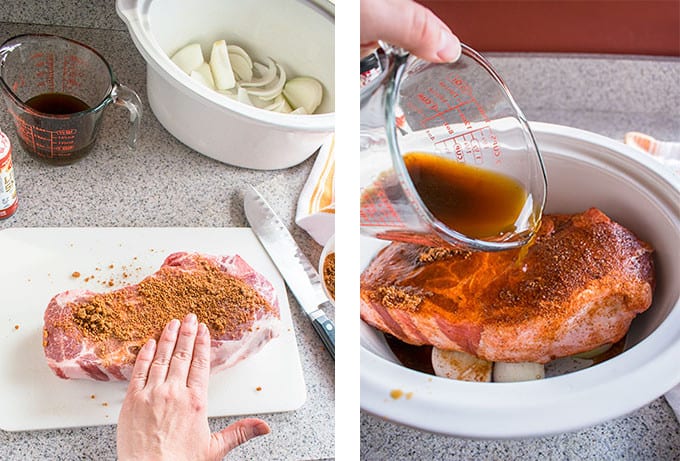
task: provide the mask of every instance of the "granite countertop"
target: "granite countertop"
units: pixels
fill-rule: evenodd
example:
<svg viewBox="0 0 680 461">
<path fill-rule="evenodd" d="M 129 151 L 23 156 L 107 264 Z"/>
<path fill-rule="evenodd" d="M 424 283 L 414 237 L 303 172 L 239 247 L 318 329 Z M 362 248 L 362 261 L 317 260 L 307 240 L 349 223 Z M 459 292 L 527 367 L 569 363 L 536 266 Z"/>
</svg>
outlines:
<svg viewBox="0 0 680 461">
<path fill-rule="evenodd" d="M 594 132 L 622 142 L 626 132 L 639 131 L 667 141 L 680 141 L 680 59 L 659 57 L 539 54 L 489 54 L 489 59 L 506 82 L 511 92 L 529 120 L 559 124 Z M 436 459 L 457 460 L 680 460 L 680 423 L 662 396 L 628 415 L 575 432 L 524 440 L 471 440 L 428 433 L 395 424 L 365 413 L 361 414 L 361 459 L 432 460 Z"/>
<path fill-rule="evenodd" d="M 204 227 L 247 226 L 241 204 L 240 192 L 246 184 L 256 184 L 286 223 L 311 261 L 317 260 L 321 249 L 293 221 L 296 198 L 311 168 L 313 157 L 294 168 L 272 172 L 237 169 L 197 154 L 168 134 L 148 109 L 144 115 L 138 149 L 132 153 L 125 145 L 127 111 L 115 107 L 108 109 L 96 149 L 86 158 L 72 166 L 52 167 L 33 160 L 20 150 L 7 112 L 0 109 L 0 127 L 8 133 L 15 148 L 14 159 L 20 208 L 12 218 L 0 222 L 0 229 L 13 227 L 84 226 L 151 226 Z M 593 131 L 620 141 L 627 131 L 642 131 L 664 140 L 680 140 L 680 59 L 568 55 L 495 54 L 490 57 L 530 120 L 560 124 Z M 680 425 L 663 397 L 628 415 L 572 433 L 527 440 L 470 440 L 421 432 L 362 413 L 360 419 L 362 459 L 539 460 L 680 459 Z M 229 459 L 326 459 L 334 456 L 334 365 L 303 315 L 298 312 L 294 298 L 288 293 L 309 396 L 303 408 L 289 413 L 260 415 L 272 425 L 272 434 L 250 442 L 231 453 Z M 144 63 L 110 2 L 59 1 L 48 2 L 6 0 L 0 4 L 0 41 L 19 33 L 38 32 L 56 33 L 82 41 L 99 50 L 111 64 L 120 80 L 138 92 L 147 108 Z M 115 426 L 94 427 L 26 432 L 0 432 L 0 459 L 115 459 Z M 217 418 L 210 421 L 214 430 L 238 418 Z M 345 379 L 358 379 L 358 366 Z"/>
<path fill-rule="evenodd" d="M 73 165 L 57 167 L 41 163 L 28 156 L 19 145 L 11 118 L 4 105 L 0 109 L 0 128 L 7 133 L 14 148 L 13 157 L 19 205 L 16 215 L 0 221 L 0 229 L 22 227 L 248 227 L 242 206 L 242 192 L 249 183 L 256 186 L 286 224 L 310 261 L 318 261 L 322 249 L 308 234 L 294 223 L 296 201 L 313 164 L 315 156 L 294 167 L 276 171 L 255 171 L 228 166 L 199 154 L 177 141 L 158 122 L 150 109 L 146 95 L 145 65 L 122 22 L 118 19 L 112 2 L 48 2 L 17 2 L 13 0 L 0 4 L 0 42 L 22 33 L 54 33 L 89 44 L 108 60 L 120 81 L 135 90 L 141 97 L 145 109 L 137 148 L 131 152 L 126 144 L 129 115 L 125 109 L 113 106 L 107 108 L 96 147 L 87 157 Z M 255 439 L 233 451 L 228 459 L 321 459 L 334 457 L 334 363 L 289 291 L 288 295 L 307 391 L 307 399 L 303 406 L 295 411 L 254 415 L 268 421 L 272 431 L 269 435 Z M 0 431 L 0 460 L 49 459 L 86 459 L 115 460 L 116 426 L 105 426 L 19 432 Z M 239 417 L 210 418 L 211 429 L 219 430 Z"/>
</svg>

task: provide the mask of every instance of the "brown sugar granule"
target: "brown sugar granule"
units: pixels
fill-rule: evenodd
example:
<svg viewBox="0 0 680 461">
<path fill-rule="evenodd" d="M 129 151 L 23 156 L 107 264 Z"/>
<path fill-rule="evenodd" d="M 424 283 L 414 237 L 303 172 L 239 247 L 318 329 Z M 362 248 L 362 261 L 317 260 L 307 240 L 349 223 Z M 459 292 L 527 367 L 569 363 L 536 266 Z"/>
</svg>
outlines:
<svg viewBox="0 0 680 461">
<path fill-rule="evenodd" d="M 95 399 L 96 397 L 96 395 L 95 394 L 91 394 L 90 397 L 90 399 Z"/>
<path fill-rule="evenodd" d="M 110 264 L 108 267 L 109 269 L 113 269 L 114 268 L 114 264 Z"/>
<path fill-rule="evenodd" d="M 256 391 L 258 391 L 258 392 L 262 390 L 262 388 L 263 387 L 260 386 L 256 387 Z"/>
<path fill-rule="evenodd" d="M 15 326 L 14 324 L 14 330 L 19 330 L 20 326 L 21 325 L 16 324 Z"/>
<path fill-rule="evenodd" d="M 406 290 L 402 288 L 394 286 L 384 286 L 377 289 L 377 294 L 381 299 L 382 304 L 386 307 L 410 311 L 416 311 L 422 301 L 422 297 L 414 293 L 410 293 Z"/>
<path fill-rule="evenodd" d="M 426 247 L 418 256 L 418 262 L 422 264 L 446 260 L 454 257 L 458 257 L 462 259 L 467 259 L 471 255 L 470 251 L 448 248 Z"/>
<path fill-rule="evenodd" d="M 103 401 L 102 406 L 107 407 L 108 406 L 108 402 L 104 402 Z"/>
<path fill-rule="evenodd" d="M 86 302 L 71 304 L 73 321 L 84 335 L 97 341 L 113 338 L 123 341 L 143 340 L 153 337 L 157 339 L 165 325 L 172 319 L 181 319 L 191 312 L 196 314 L 199 322 L 204 322 L 208 327 L 212 336 L 221 336 L 243 324 L 249 322 L 257 311 L 272 309 L 266 300 L 252 287 L 223 271 L 208 259 L 200 259 L 198 266 L 190 271 L 169 266 L 162 267 L 156 274 L 143 280 L 137 285 L 120 289 L 112 292 L 95 295 Z"/>
<path fill-rule="evenodd" d="M 323 267 L 323 277 L 325 285 L 331 298 L 331 299 L 335 300 L 335 253 L 330 253 L 325 257 Z"/>
<path fill-rule="evenodd" d="M 110 279 L 108 282 L 108 286 L 112 287 L 113 285 L 114 287 L 114 283 L 113 279 Z"/>
<path fill-rule="evenodd" d="M 77 271 L 73 271 L 75 272 L 72 272 L 71 276 L 74 278 L 79 278 L 81 275 L 81 273 Z"/>
</svg>

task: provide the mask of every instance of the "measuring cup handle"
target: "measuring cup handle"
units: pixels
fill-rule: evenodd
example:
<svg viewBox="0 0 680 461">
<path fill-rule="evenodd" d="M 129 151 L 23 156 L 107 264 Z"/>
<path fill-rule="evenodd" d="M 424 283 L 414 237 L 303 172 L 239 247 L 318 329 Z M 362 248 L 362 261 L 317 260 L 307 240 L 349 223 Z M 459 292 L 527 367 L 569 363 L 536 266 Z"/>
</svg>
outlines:
<svg viewBox="0 0 680 461">
<path fill-rule="evenodd" d="M 116 105 L 123 106 L 129 110 L 130 114 L 130 119 L 131 125 L 128 138 L 128 144 L 131 149 L 135 147 L 138 135 L 142 113 L 142 104 L 140 99 L 136 92 L 124 85 L 116 82 L 111 93 L 112 99 Z"/>
</svg>

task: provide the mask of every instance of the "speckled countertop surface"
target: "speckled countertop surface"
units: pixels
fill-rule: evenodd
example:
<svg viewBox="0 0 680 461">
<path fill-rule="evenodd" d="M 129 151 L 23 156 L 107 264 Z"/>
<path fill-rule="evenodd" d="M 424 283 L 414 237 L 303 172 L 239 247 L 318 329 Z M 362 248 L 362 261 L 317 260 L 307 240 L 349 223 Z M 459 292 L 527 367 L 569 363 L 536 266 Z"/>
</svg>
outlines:
<svg viewBox="0 0 680 461">
<path fill-rule="evenodd" d="M 114 2 L 31 2 L 5 1 L 0 4 L 0 43 L 12 36 L 25 33 L 53 33 L 81 41 L 97 49 L 111 64 L 119 80 L 139 93 L 145 109 L 137 150 L 131 152 L 126 146 L 128 115 L 123 108 L 109 107 L 105 116 L 97 145 L 88 157 L 73 165 L 61 167 L 45 165 L 27 156 L 19 145 L 10 116 L 3 103 L 0 109 L 0 126 L 8 135 L 14 147 L 13 158 L 20 208 L 13 217 L 0 221 L 0 229 L 16 227 L 244 227 L 248 225 L 243 212 L 241 194 L 247 184 L 255 185 L 285 222 L 311 261 L 317 262 L 322 248 L 293 222 L 297 198 L 313 164 L 314 156 L 295 167 L 278 171 L 258 171 L 235 168 L 200 155 L 173 138 L 158 122 L 149 108 L 145 87 L 145 64 L 115 12 Z M 307 400 L 301 408 L 292 412 L 258 415 L 270 424 L 272 432 L 234 450 L 228 459 L 321 459 L 334 457 L 334 363 L 292 297 L 288 292 L 307 390 Z M 60 459 L 65 460 L 115 460 L 115 426 L 106 426 L 24 432 L 0 431 L 0 460 Z M 210 426 L 216 430 L 239 418 L 213 418 Z"/>
<path fill-rule="evenodd" d="M 662 140 L 680 142 L 680 59 L 621 56 L 514 54 L 489 54 L 490 60 L 504 79 L 513 95 L 529 120 L 565 125 L 591 131 L 622 142 L 625 132 L 640 131 Z M 665 399 L 659 398 L 628 415 L 576 432 L 525 440 L 471 440 L 427 433 L 391 423 L 365 413 L 361 414 L 361 459 L 372 460 L 396 459 L 401 460 L 586 460 L 680 460 L 680 424 Z M 559 415 L 546 415 L 546 418 L 559 418 Z"/>
<path fill-rule="evenodd" d="M 127 117 L 123 109 L 109 108 L 97 149 L 77 165 L 57 168 L 43 165 L 27 157 L 17 145 L 8 113 L 0 109 L 0 126 L 8 132 L 16 148 L 14 156 L 20 207 L 15 217 L 0 222 L 0 228 L 27 226 L 246 226 L 239 193 L 247 182 L 257 185 L 291 229 L 312 262 L 318 258 L 320 249 L 303 231 L 292 224 L 295 202 L 314 160 L 280 172 L 263 172 L 235 169 L 197 154 L 171 137 L 147 110 L 137 151 L 129 152 L 123 143 Z M 490 56 L 529 119 L 572 126 L 621 140 L 626 131 L 644 131 L 663 140 L 680 140 L 680 67 L 679 59 L 568 55 L 504 55 Z M 680 460 L 680 425 L 662 397 L 633 413 L 581 431 L 528 440 L 470 440 L 431 434 L 400 426 L 366 414 L 360 414 L 362 459 L 533 460 Z M 309 395 L 307 403 L 297 412 L 262 416 L 272 424 L 273 433 L 235 450 L 228 459 L 316 459 L 334 456 L 334 394 L 333 365 L 304 317 L 295 310 L 295 301 L 289 294 Z M 75 38 L 96 47 L 112 64 L 120 80 L 137 91 L 148 109 L 145 93 L 144 64 L 110 2 L 64 1 L 47 2 L 7 0 L 0 3 L 0 40 L 25 32 L 52 32 Z M 13 433 L 0 430 L 0 460 L 37 459 L 115 459 L 115 426 Z M 214 430 L 230 422 L 234 417 L 211 420 Z M 348 376 L 358 380 L 358 370 Z"/>
</svg>

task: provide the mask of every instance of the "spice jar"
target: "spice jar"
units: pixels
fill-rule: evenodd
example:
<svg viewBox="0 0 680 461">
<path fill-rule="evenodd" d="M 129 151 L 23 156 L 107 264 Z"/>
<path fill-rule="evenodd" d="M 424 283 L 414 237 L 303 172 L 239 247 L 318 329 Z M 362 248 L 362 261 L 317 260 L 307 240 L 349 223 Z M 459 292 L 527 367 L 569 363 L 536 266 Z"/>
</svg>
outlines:
<svg viewBox="0 0 680 461">
<path fill-rule="evenodd" d="M 0 130 L 0 219 L 8 218 L 13 215 L 17 208 L 18 204 L 11 154 L 11 145 L 8 137 Z"/>
</svg>

